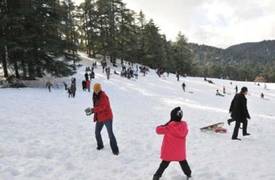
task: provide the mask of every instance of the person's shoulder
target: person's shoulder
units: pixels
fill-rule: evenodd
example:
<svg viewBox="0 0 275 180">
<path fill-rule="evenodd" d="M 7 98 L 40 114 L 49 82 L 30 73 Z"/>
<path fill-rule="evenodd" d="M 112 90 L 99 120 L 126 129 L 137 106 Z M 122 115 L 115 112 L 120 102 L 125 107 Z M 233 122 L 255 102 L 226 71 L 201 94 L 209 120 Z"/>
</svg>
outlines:
<svg viewBox="0 0 275 180">
<path fill-rule="evenodd" d="M 187 121 L 183 120 L 181 122 L 182 125 L 187 126 Z"/>
<path fill-rule="evenodd" d="M 242 98 L 242 94 L 241 93 L 237 93 L 234 98 Z"/>
<path fill-rule="evenodd" d="M 105 91 L 101 91 L 100 96 L 108 97 L 108 96 Z"/>
</svg>

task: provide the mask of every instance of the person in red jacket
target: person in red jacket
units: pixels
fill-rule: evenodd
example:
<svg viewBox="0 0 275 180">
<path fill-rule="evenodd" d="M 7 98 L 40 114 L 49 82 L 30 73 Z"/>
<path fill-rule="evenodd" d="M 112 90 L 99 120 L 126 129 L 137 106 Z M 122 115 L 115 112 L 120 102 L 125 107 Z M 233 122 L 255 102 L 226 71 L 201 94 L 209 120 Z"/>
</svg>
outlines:
<svg viewBox="0 0 275 180">
<path fill-rule="evenodd" d="M 171 115 L 171 120 L 167 123 L 165 125 L 161 125 L 156 128 L 156 132 L 160 135 L 164 135 L 164 136 L 161 149 L 161 157 L 162 161 L 158 169 L 154 175 L 152 180 L 159 180 L 162 175 L 164 171 L 169 165 L 171 161 L 175 161 L 179 162 L 180 165 L 188 180 L 191 176 L 191 170 L 186 159 L 186 137 L 188 133 L 188 129 L 187 124 L 185 121 L 181 121 L 182 117 L 182 111 L 180 107 L 175 107 L 171 112 L 170 117 Z"/>
<path fill-rule="evenodd" d="M 97 150 L 100 150 L 104 148 L 104 147 L 101 135 L 101 131 L 104 125 L 106 126 L 108 134 L 110 140 L 110 144 L 112 151 L 114 155 L 118 155 L 119 154 L 119 150 L 117 144 L 117 143 L 112 127 L 113 120 L 113 116 L 108 96 L 106 94 L 103 90 L 102 92 L 101 85 L 97 82 L 94 86 L 93 91 L 94 89 L 93 98 L 93 105 L 95 107 L 91 109 L 92 113 L 94 113 L 94 121 L 96 122 L 95 133 L 96 138 L 97 142 Z"/>
<path fill-rule="evenodd" d="M 89 93 L 90 91 L 90 89 L 91 83 L 89 79 L 85 81 L 87 82 L 86 83 L 85 86 Z"/>
</svg>

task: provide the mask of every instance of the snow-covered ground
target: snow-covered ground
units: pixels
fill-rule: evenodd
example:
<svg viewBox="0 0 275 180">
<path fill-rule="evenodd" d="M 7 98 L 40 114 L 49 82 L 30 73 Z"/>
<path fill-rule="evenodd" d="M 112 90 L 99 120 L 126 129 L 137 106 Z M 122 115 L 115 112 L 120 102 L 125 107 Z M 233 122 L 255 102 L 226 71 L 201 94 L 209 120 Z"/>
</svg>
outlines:
<svg viewBox="0 0 275 180">
<path fill-rule="evenodd" d="M 120 156 L 114 156 L 111 152 L 105 127 L 102 132 L 105 148 L 101 151 L 96 151 L 96 143 L 94 135 L 94 123 L 91 117 L 85 116 L 84 109 L 92 105 L 92 93 L 82 92 L 80 87 L 81 81 L 84 77 L 84 67 L 81 67 L 75 76 L 78 84 L 76 99 L 68 99 L 66 93 L 63 88 L 55 89 L 50 94 L 47 89 L 39 88 L 11 89 L 0 89 L 0 180 L 7 180 L 147 180 L 151 179 L 160 162 L 159 155 L 162 137 L 155 134 L 155 127 L 168 121 L 171 109 L 177 106 L 181 106 L 184 112 L 184 117 L 188 123 L 190 129 L 187 141 L 187 150 L 188 160 L 192 170 L 194 180 L 275 180 L 275 84 L 267 84 L 268 90 L 264 90 L 263 85 L 257 86 L 251 82 L 234 82 L 231 86 L 230 81 L 214 79 L 215 85 L 206 83 L 202 78 L 183 77 L 180 83 L 176 81 L 175 75 L 170 73 L 170 77 L 160 78 L 152 71 L 144 78 L 141 74 L 138 80 L 129 80 L 113 74 L 108 82 L 100 67 L 95 70 L 96 76 L 95 82 L 100 82 L 109 96 L 114 114 L 114 130 L 120 150 Z M 225 122 L 229 118 L 228 109 L 234 94 L 235 85 L 248 87 L 249 91 L 248 100 L 248 108 L 252 118 L 249 122 L 248 131 L 253 135 L 243 138 L 240 134 L 241 141 L 231 141 L 233 126 L 224 125 L 228 130 L 228 134 L 203 133 L 199 128 L 215 122 Z M 172 163 L 163 176 L 162 180 L 182 180 L 184 176 L 177 162 Z M 222 90 L 222 86 L 225 86 L 229 94 L 224 97 L 215 96 L 216 89 Z M 187 86 L 187 93 L 182 91 L 181 84 L 184 80 Z M 91 65 L 91 61 L 84 57 L 83 65 Z M 263 100 L 259 96 L 262 91 L 267 99 Z"/>
</svg>

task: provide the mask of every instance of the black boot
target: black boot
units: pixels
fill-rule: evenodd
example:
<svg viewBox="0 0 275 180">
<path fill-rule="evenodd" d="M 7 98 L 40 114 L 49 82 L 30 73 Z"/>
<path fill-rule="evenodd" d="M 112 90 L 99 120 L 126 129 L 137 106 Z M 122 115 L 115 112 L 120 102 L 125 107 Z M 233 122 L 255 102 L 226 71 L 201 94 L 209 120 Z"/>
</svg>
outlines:
<svg viewBox="0 0 275 180">
<path fill-rule="evenodd" d="M 95 149 L 100 150 L 104 148 L 104 146 L 103 146 L 97 146 L 97 148 Z"/>
<path fill-rule="evenodd" d="M 118 151 L 114 151 L 113 154 L 117 156 L 119 155 L 119 149 Z"/>
<path fill-rule="evenodd" d="M 237 140 L 241 141 L 241 139 L 239 138 L 232 138 L 232 140 Z"/>
<path fill-rule="evenodd" d="M 160 178 L 160 176 L 156 175 L 154 175 L 153 178 L 153 180 L 159 180 Z"/>
</svg>

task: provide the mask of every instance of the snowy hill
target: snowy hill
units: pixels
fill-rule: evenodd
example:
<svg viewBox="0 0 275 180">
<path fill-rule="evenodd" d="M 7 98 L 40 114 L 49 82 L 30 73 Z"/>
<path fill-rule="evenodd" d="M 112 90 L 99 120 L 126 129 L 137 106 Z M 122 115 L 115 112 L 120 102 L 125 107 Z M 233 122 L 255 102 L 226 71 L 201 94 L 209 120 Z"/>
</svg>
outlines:
<svg viewBox="0 0 275 180">
<path fill-rule="evenodd" d="M 215 84 L 209 84 L 201 78 L 186 77 L 177 82 L 174 74 L 167 77 L 159 78 L 153 70 L 146 76 L 140 75 L 138 80 L 131 80 L 112 74 L 108 81 L 100 66 L 95 70 L 96 76 L 95 82 L 100 82 L 109 96 L 114 115 L 114 129 L 120 150 L 120 156 L 114 156 L 111 152 L 105 127 L 102 132 L 105 148 L 101 151 L 96 151 L 96 143 L 94 135 L 94 123 L 91 117 L 85 116 L 84 109 L 92 105 L 92 93 L 82 92 L 80 85 L 84 77 L 85 67 L 81 67 L 75 76 L 78 84 L 76 98 L 70 100 L 63 88 L 55 89 L 50 93 L 45 89 L 41 88 L 9 89 L 0 89 L 0 180 L 7 180 L 147 180 L 151 179 L 160 162 L 159 155 L 162 137 L 155 134 L 155 127 L 168 121 L 171 109 L 177 106 L 181 106 L 190 130 L 187 140 L 187 157 L 192 170 L 194 180 L 275 180 L 275 174 L 275 114 L 274 110 L 275 104 L 275 84 L 267 84 L 268 90 L 264 89 L 263 85 L 257 86 L 251 82 L 234 82 L 231 86 L 230 81 L 214 79 Z M 233 129 L 233 124 L 229 127 L 225 125 L 228 130 L 227 134 L 204 133 L 198 129 L 211 123 L 224 122 L 229 118 L 228 109 L 233 97 L 236 85 L 240 86 L 247 86 L 249 90 L 248 101 L 248 108 L 252 117 L 248 125 L 248 130 L 252 135 L 248 137 L 239 136 L 243 141 L 232 141 L 231 136 Z M 163 176 L 162 180 L 182 180 L 184 176 L 178 163 L 172 163 Z M 215 95 L 218 88 L 221 92 L 224 85 L 228 93 L 224 98 Z M 82 56 L 84 65 L 91 65 L 92 60 Z M 183 92 L 181 86 L 182 81 L 186 83 L 187 92 Z M 262 91 L 265 95 L 266 99 L 259 98 Z"/>
</svg>

